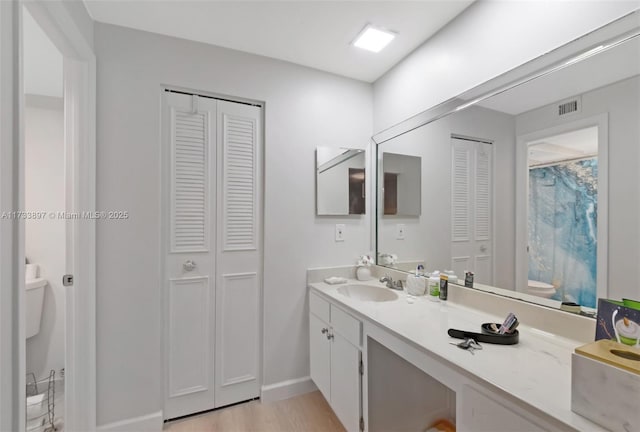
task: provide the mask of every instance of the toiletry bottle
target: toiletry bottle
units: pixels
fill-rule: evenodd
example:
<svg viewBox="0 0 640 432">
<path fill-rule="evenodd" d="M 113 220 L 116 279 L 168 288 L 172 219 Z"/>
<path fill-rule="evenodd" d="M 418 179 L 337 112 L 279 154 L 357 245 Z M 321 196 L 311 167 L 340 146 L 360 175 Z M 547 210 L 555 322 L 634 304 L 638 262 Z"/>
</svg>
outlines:
<svg viewBox="0 0 640 432">
<path fill-rule="evenodd" d="M 465 270 L 465 287 L 473 288 L 474 274 L 473 272 Z"/>
<path fill-rule="evenodd" d="M 429 299 L 433 301 L 439 301 L 440 288 L 440 284 L 439 271 L 434 271 L 428 281 L 428 287 Z"/>
<path fill-rule="evenodd" d="M 441 276 L 440 274 L 440 279 L 439 284 L 440 282 L 439 291 L 439 299 L 442 301 L 446 301 L 448 297 L 448 276 L 444 274 L 442 274 Z"/>
</svg>

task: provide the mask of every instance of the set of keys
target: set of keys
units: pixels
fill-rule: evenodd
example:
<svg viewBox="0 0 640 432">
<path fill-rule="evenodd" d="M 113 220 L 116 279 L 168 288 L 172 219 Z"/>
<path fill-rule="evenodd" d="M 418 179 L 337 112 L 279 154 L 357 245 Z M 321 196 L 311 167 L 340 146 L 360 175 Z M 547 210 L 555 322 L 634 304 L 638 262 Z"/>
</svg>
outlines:
<svg viewBox="0 0 640 432">
<path fill-rule="evenodd" d="M 465 340 L 459 343 L 452 342 L 449 344 L 455 345 L 459 348 L 467 351 L 474 355 L 476 350 L 482 350 L 482 347 L 475 339 L 471 338 L 466 338 Z"/>
</svg>

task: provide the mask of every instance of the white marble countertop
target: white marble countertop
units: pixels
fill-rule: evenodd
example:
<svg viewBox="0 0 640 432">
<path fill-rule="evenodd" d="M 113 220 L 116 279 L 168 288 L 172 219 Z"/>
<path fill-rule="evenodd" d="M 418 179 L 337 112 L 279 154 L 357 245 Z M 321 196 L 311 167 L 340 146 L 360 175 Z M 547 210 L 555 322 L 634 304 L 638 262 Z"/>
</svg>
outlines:
<svg viewBox="0 0 640 432">
<path fill-rule="evenodd" d="M 540 331 L 520 323 L 520 342 L 516 345 L 507 346 L 482 343 L 483 349 L 472 355 L 449 343 L 460 340 L 449 337 L 446 331 L 450 328 L 479 332 L 481 324 L 487 322 L 502 322 L 504 317 L 493 316 L 484 312 L 448 302 L 433 302 L 424 296 L 415 298 L 414 303 L 409 303 L 405 292 L 398 291 L 398 300 L 383 302 L 360 301 L 340 294 L 337 290 L 341 285 L 331 285 L 321 282 L 309 284 L 310 288 L 325 296 L 359 316 L 394 333 L 406 341 L 429 353 L 434 354 L 473 375 L 503 390 L 515 398 L 546 413 L 551 417 L 579 431 L 604 431 L 600 426 L 571 411 L 571 353 L 582 343 Z M 348 284 L 384 285 L 376 281 L 364 282 L 350 280 Z"/>
</svg>

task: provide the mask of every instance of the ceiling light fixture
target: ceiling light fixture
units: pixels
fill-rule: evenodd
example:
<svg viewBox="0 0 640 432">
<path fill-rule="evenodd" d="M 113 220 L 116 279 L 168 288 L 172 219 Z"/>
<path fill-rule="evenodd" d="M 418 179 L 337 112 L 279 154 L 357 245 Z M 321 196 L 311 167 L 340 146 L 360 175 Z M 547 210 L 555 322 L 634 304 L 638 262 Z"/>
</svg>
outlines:
<svg viewBox="0 0 640 432">
<path fill-rule="evenodd" d="M 356 47 L 377 53 L 385 47 L 396 37 L 396 33 L 395 33 L 375 27 L 369 24 L 361 31 L 352 44 Z"/>
</svg>

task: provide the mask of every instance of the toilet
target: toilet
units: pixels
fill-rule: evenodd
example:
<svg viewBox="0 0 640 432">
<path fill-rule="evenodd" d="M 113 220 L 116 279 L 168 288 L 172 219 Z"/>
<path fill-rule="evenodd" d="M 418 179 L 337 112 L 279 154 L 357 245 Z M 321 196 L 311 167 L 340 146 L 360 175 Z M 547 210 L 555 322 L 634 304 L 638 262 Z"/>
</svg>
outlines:
<svg viewBox="0 0 640 432">
<path fill-rule="evenodd" d="M 552 285 L 544 282 L 533 280 L 528 280 L 527 293 L 540 297 L 546 298 L 550 298 L 554 296 L 556 292 L 556 288 Z"/>
<path fill-rule="evenodd" d="M 45 287 L 48 283 L 46 279 L 38 277 L 32 277 L 37 275 L 37 271 L 33 271 L 27 267 L 25 284 L 26 290 L 26 337 L 27 339 L 34 336 L 39 333 L 43 308 Z"/>
</svg>

